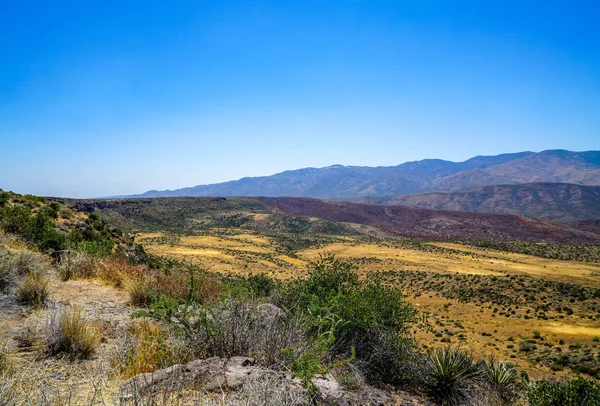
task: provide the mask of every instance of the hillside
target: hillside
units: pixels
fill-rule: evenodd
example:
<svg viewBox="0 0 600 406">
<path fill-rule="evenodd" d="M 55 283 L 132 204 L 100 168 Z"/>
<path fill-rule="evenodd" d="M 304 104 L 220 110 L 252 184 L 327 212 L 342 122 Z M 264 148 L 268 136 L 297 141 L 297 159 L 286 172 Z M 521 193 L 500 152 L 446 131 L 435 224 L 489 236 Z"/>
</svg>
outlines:
<svg viewBox="0 0 600 406">
<path fill-rule="evenodd" d="M 338 234 L 349 235 L 364 231 L 351 224 L 367 226 L 370 233 L 375 229 L 390 235 L 430 239 L 483 239 L 537 241 L 565 243 L 600 243 L 600 236 L 548 221 L 520 216 L 430 210 L 400 206 L 385 206 L 340 202 L 329 202 L 308 198 L 231 198 L 197 197 L 191 198 L 89 200 L 60 200 L 76 210 L 99 214 L 109 222 L 128 231 L 142 231 L 169 230 L 173 232 L 198 232 L 212 228 L 237 228 L 266 232 L 279 232 L 301 234 Z"/>
<path fill-rule="evenodd" d="M 524 152 L 494 156 L 478 156 L 462 162 L 453 162 L 436 159 L 409 162 L 390 167 L 368 167 L 335 165 L 322 168 L 307 168 L 283 172 L 270 176 L 248 178 L 216 184 L 195 186 L 176 190 L 154 191 L 126 197 L 222 196 L 262 196 L 275 197 L 280 196 L 330 198 L 350 198 L 355 197 L 397 195 L 430 191 L 449 191 L 486 185 L 531 183 L 536 182 L 556 182 L 595 186 L 600 186 L 600 151 L 574 152 L 562 150 L 551 150 L 538 153 Z"/>
<path fill-rule="evenodd" d="M 446 210 L 501 214 L 514 214 L 565 222 L 580 220 L 589 220 L 600 219 L 600 187 L 558 183 L 531 183 L 533 184 L 484 186 L 471 189 L 451 192 L 434 192 L 395 196 L 362 198 L 352 200 L 356 202 L 385 205 L 402 205 L 434 210 Z"/>
<path fill-rule="evenodd" d="M 600 236 L 592 233 L 581 231 L 549 221 L 514 215 L 500 215 L 451 211 L 440 211 L 400 206 L 381 206 L 342 202 L 326 202 L 318 199 L 300 198 L 262 198 L 276 209 L 288 214 L 321 218 L 326 220 L 362 224 L 372 226 L 396 235 L 417 238 L 450 239 L 462 238 L 473 239 L 516 240 L 529 241 L 595 243 L 600 242 Z"/>
</svg>

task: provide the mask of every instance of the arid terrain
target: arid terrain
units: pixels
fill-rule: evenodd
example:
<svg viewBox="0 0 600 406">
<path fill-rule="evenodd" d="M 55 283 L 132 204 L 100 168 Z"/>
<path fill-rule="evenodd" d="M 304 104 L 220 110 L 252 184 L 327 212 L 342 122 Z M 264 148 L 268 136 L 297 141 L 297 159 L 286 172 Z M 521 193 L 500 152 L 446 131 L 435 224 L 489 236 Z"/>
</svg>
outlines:
<svg viewBox="0 0 600 406">
<path fill-rule="evenodd" d="M 344 236 L 322 238 L 330 241 L 315 241 L 313 246 L 286 255 L 277 244 L 277 238 L 253 233 L 241 233 L 219 229 L 195 236 L 181 236 L 158 233 L 139 233 L 135 239 L 153 254 L 195 264 L 204 269 L 229 275 L 248 275 L 262 273 L 280 279 L 288 279 L 303 274 L 308 263 L 327 251 L 357 264 L 360 274 L 366 278 L 378 277 L 389 283 L 401 286 L 411 302 L 420 310 L 429 314 L 430 328 L 423 328 L 416 331 L 420 343 L 459 343 L 483 356 L 495 356 L 509 359 L 538 378 L 570 371 L 555 362 L 566 354 L 576 368 L 581 357 L 592 355 L 594 359 L 591 368 L 598 369 L 596 358 L 600 353 L 600 320 L 597 315 L 600 304 L 600 263 L 559 260 L 476 247 L 465 243 L 424 242 L 388 239 L 367 239 Z M 535 350 L 523 351 L 521 342 L 537 342 Z"/>
<path fill-rule="evenodd" d="M 230 405 L 323 404 L 341 396 L 358 404 L 443 404 L 469 399 L 484 404 L 526 404 L 543 385 L 529 382 L 566 382 L 584 376 L 583 385 L 595 385 L 600 375 L 600 249 L 594 229 L 583 231 L 571 226 L 519 216 L 450 212 L 288 198 L 185 198 L 118 200 L 49 199 L 2 193 L 0 248 L 0 372 L 5 382 L 0 385 L 0 399 L 6 404 L 41 404 L 45 405 L 182 404 Z M 453 384 L 453 393 L 440 392 L 432 359 L 457 356 L 479 371 L 476 380 Z M 468 223 L 488 227 L 495 238 L 470 238 Z M 482 379 L 496 371 L 508 382 L 496 387 Z M 256 308 L 278 312 L 256 324 Z M 192 390 L 186 382 L 201 377 L 204 386 Z M 241 375 L 252 378 L 249 382 L 227 381 Z M 166 375 L 176 387 L 160 384 Z M 340 392 L 329 392 L 333 381 Z M 350 336 L 344 326 L 354 326 Z"/>
</svg>

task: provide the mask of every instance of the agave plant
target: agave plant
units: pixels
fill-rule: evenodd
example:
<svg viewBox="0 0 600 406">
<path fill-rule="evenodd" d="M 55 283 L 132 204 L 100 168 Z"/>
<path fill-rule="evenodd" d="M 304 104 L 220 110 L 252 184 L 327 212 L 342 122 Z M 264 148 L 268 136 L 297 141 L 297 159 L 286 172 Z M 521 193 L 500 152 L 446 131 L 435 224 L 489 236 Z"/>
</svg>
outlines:
<svg viewBox="0 0 600 406">
<path fill-rule="evenodd" d="M 429 387 L 432 395 L 444 404 L 461 404 L 464 399 L 471 384 L 481 380 L 484 367 L 484 363 L 480 362 L 475 362 L 473 356 L 468 352 L 459 348 L 447 347 L 443 347 L 432 350 L 426 360 L 426 370 L 429 380 Z"/>
</svg>

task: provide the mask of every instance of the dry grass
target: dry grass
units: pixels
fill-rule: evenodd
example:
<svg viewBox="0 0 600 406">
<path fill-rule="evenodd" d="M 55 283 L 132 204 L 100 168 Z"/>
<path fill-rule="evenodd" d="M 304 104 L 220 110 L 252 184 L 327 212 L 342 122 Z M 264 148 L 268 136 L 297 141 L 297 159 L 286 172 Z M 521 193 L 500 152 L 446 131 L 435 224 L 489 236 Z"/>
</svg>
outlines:
<svg viewBox="0 0 600 406">
<path fill-rule="evenodd" d="M 117 346 L 117 350 L 113 365 L 119 372 L 123 379 L 128 379 L 136 375 L 143 373 L 149 373 L 168 366 L 172 364 L 173 356 L 170 343 L 167 336 L 166 332 L 162 330 L 158 324 L 147 319 L 138 319 L 130 328 L 120 340 Z"/>
<path fill-rule="evenodd" d="M 58 307 L 60 308 L 52 309 L 47 314 L 44 336 L 46 346 L 45 353 L 50 356 L 65 355 L 72 359 L 88 359 L 94 355 L 99 343 L 99 338 L 96 332 L 90 325 L 80 308 Z"/>
<path fill-rule="evenodd" d="M 36 308 L 40 308 L 45 306 L 50 296 L 50 283 L 45 274 L 39 271 L 33 271 L 28 274 L 18 283 L 16 293 L 17 299 L 20 303 L 29 305 Z"/>
<path fill-rule="evenodd" d="M 67 281 L 71 279 L 82 278 L 93 278 L 99 275 L 102 265 L 99 260 L 81 253 L 77 253 L 73 254 L 67 254 L 62 256 L 58 270 L 61 281 Z"/>
<path fill-rule="evenodd" d="M 11 352 L 10 346 L 8 345 L 8 341 L 5 337 L 0 337 L 0 374 L 4 373 L 8 371 L 9 363 L 9 356 Z"/>
<path fill-rule="evenodd" d="M 44 274 L 51 266 L 47 258 L 43 255 L 32 251 L 26 248 L 14 249 L 10 248 L 5 250 L 0 247 L 0 292 L 5 291 L 18 279 L 31 274 Z"/>
</svg>

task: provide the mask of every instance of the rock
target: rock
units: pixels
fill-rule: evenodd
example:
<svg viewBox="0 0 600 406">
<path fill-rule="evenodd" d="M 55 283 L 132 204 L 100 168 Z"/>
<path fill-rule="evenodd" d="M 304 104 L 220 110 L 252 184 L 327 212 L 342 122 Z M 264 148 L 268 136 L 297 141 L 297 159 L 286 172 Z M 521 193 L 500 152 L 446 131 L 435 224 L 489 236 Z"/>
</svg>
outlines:
<svg viewBox="0 0 600 406">
<path fill-rule="evenodd" d="M 257 315 L 259 319 L 265 319 L 276 320 L 283 319 L 286 315 L 285 311 L 278 307 L 270 303 L 266 303 L 256 306 L 254 309 L 255 314 Z"/>
<path fill-rule="evenodd" d="M 358 405 L 381 406 L 395 404 L 392 398 L 387 392 L 365 384 L 361 385 L 359 389 L 353 390 L 349 390 L 340 385 L 334 377 L 329 374 L 313 378 L 312 382 L 322 402 L 327 405 L 344 406 Z"/>
<path fill-rule="evenodd" d="M 201 360 L 196 360 L 184 365 L 175 365 L 159 371 L 137 375 L 122 384 L 120 389 L 122 398 L 126 399 L 138 395 L 154 394 L 188 389 L 203 392 L 213 392 L 227 390 L 236 390 L 243 386 L 248 379 L 255 378 L 265 375 L 284 375 L 283 373 L 262 368 L 254 365 L 254 359 L 246 357 L 233 357 L 227 361 L 217 357 Z"/>
<path fill-rule="evenodd" d="M 437 405 L 433 402 L 418 395 L 413 394 L 403 391 L 397 391 L 394 395 L 395 400 L 395 404 L 401 406 L 435 406 Z"/>
<path fill-rule="evenodd" d="M 228 360 L 215 357 L 202 360 L 198 360 L 182 365 L 177 365 L 151 373 L 137 375 L 122 384 L 120 389 L 123 404 L 139 396 L 153 396 L 166 393 L 190 390 L 205 393 L 244 390 L 247 383 L 250 387 L 257 382 L 277 382 L 289 393 L 305 393 L 299 382 L 282 372 L 271 370 L 254 365 L 254 359 L 246 357 L 233 357 Z M 326 405 L 342 406 L 363 405 L 381 406 L 394 404 L 390 395 L 385 391 L 363 384 L 360 389 L 349 390 L 344 387 L 332 376 L 328 374 L 315 377 L 312 381 L 315 389 L 315 395 L 320 402 Z"/>
</svg>

